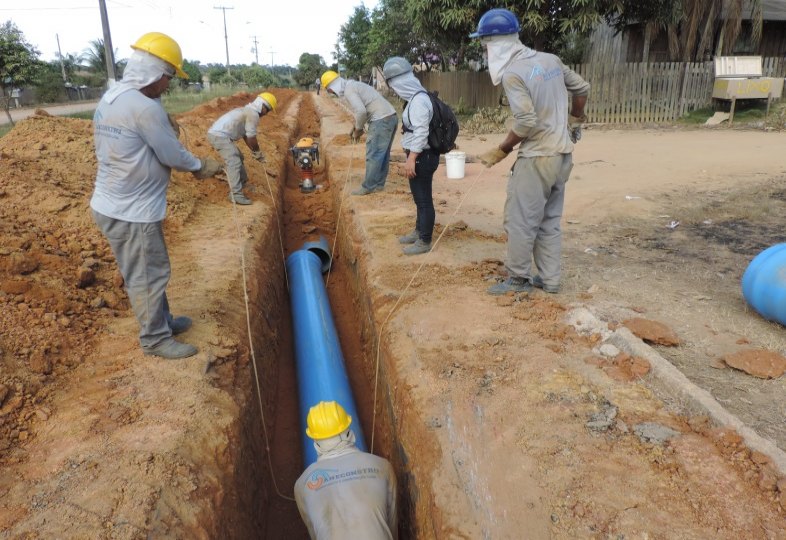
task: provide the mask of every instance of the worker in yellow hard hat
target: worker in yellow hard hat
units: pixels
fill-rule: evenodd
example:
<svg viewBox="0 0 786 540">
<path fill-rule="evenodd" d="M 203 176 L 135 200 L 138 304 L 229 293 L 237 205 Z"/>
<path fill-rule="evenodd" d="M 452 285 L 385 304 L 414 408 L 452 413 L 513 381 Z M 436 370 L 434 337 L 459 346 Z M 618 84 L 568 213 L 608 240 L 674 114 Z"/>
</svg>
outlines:
<svg viewBox="0 0 786 540">
<path fill-rule="evenodd" d="M 265 162 L 265 155 L 261 152 L 257 136 L 258 121 L 261 117 L 277 108 L 277 99 L 271 92 L 262 92 L 252 102 L 242 107 L 236 108 L 219 117 L 208 130 L 207 137 L 212 146 L 217 150 L 224 160 L 226 173 L 231 189 L 229 196 L 230 200 L 237 204 L 248 205 L 253 203 L 242 191 L 248 180 L 248 175 L 243 162 L 243 155 L 235 142 L 242 138 L 251 152 L 253 158 L 260 162 Z"/>
<path fill-rule="evenodd" d="M 306 433 L 313 441 L 319 459 L 306 469 L 296 482 L 294 491 L 297 506 L 312 539 L 322 540 L 343 538 L 382 539 L 398 539 L 396 508 L 396 478 L 391 464 L 385 459 L 358 449 L 355 445 L 355 435 L 350 428 L 352 420 L 341 405 L 334 401 L 322 401 L 309 409 Z"/>
<path fill-rule="evenodd" d="M 116 84 L 105 93 L 97 107 L 94 117 L 94 139 L 97 164 L 95 187 L 90 203 L 95 221 L 109 242 L 122 275 L 131 305 L 140 327 L 139 340 L 145 354 L 168 358 L 184 358 L 195 354 L 199 350 L 193 345 L 177 341 L 172 337 L 187 330 L 191 325 L 191 318 L 175 317 L 170 313 L 166 290 L 170 277 L 170 263 L 164 239 L 162 223 L 166 213 L 166 195 L 172 169 L 192 172 L 199 180 L 215 175 L 220 169 L 220 162 L 210 158 L 200 159 L 184 148 L 177 136 L 159 99 L 175 75 L 188 78 L 182 70 L 183 59 L 180 46 L 170 37 L 157 31 L 142 35 L 132 46 L 134 50 L 125 68 L 122 81 Z"/>
<path fill-rule="evenodd" d="M 387 99 L 371 86 L 359 81 L 343 79 L 336 71 L 328 70 L 321 75 L 321 85 L 329 93 L 342 98 L 347 102 L 354 117 L 353 127 L 349 135 L 351 142 L 357 142 L 363 134 L 368 122 L 368 134 L 366 138 L 366 164 L 365 177 L 360 187 L 352 191 L 352 195 L 366 195 L 384 190 L 389 170 L 390 153 L 398 122 L 396 111 Z"/>
</svg>

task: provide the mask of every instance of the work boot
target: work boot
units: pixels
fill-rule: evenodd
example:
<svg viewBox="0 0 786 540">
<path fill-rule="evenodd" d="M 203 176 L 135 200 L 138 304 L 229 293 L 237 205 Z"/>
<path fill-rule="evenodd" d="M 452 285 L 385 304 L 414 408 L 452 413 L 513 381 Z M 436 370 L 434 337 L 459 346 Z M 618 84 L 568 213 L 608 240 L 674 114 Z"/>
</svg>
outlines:
<svg viewBox="0 0 786 540">
<path fill-rule="evenodd" d="M 405 235 L 398 238 L 398 242 L 401 244 L 414 244 L 419 238 L 419 234 L 417 230 L 414 230 L 409 233 Z"/>
<path fill-rule="evenodd" d="M 537 288 L 541 289 L 545 292 L 552 294 L 557 294 L 559 291 L 559 285 L 554 286 L 552 285 L 547 285 L 543 283 L 541 276 L 537 275 L 532 278 L 532 285 Z"/>
<path fill-rule="evenodd" d="M 230 201 L 234 201 L 237 205 L 249 205 L 253 202 L 245 196 L 245 195 L 241 193 L 239 194 L 230 194 L 229 197 Z"/>
<path fill-rule="evenodd" d="M 144 355 L 152 355 L 170 359 L 175 359 L 184 358 L 192 356 L 198 352 L 198 348 L 190 344 L 179 342 L 171 338 L 170 338 L 152 347 L 143 348 Z"/>
<path fill-rule="evenodd" d="M 414 255 L 426 253 L 430 251 L 431 247 L 431 243 L 429 241 L 428 243 L 418 238 L 415 242 L 410 245 L 403 248 L 402 250 L 405 255 Z"/>
<path fill-rule="evenodd" d="M 362 186 L 361 186 L 357 189 L 352 191 L 351 194 L 355 196 L 360 196 L 369 194 L 380 191 L 383 189 L 381 188 L 377 188 L 369 189 Z"/>
<path fill-rule="evenodd" d="M 192 320 L 188 317 L 184 316 L 180 316 L 173 319 L 170 326 L 173 336 L 184 332 L 190 328 L 192 324 Z"/>
<path fill-rule="evenodd" d="M 519 293 L 520 292 L 528 292 L 532 291 L 532 284 L 526 278 L 516 277 L 509 277 L 504 281 L 488 288 L 486 293 L 493 295 L 503 295 L 509 292 Z"/>
</svg>

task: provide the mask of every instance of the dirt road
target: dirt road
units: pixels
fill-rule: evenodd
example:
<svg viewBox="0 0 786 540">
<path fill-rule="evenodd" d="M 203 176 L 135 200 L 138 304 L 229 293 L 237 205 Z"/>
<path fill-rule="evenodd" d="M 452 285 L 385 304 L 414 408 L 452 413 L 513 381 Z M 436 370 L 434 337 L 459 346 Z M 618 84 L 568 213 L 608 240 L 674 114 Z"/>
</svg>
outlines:
<svg viewBox="0 0 786 540">
<path fill-rule="evenodd" d="M 135 340 L 136 327 L 106 244 L 90 221 L 87 207 L 95 172 L 90 121 L 38 116 L 22 122 L 0 141 L 0 530 L 10 537 L 173 538 L 305 538 L 289 495 L 301 467 L 283 256 L 318 235 L 338 240 L 328 287 L 363 426 L 376 452 L 392 460 L 399 476 L 402 538 L 785 538 L 786 485 L 767 457 L 747 449 L 738 435 L 653 390 L 645 362 L 599 353 L 599 335 L 581 335 L 564 320 L 571 308 L 582 305 L 613 327 L 634 316 L 665 322 L 683 341 L 678 347 L 656 349 L 762 435 L 783 445 L 784 379 L 761 380 L 723 366 L 720 357 L 752 346 L 784 351 L 782 330 L 744 308 L 738 279 L 752 255 L 779 239 L 786 188 L 780 154 L 786 135 L 732 130 L 588 131 L 578 147 L 565 210 L 563 292 L 492 298 L 484 290 L 502 275 L 505 247 L 501 213 L 510 158 L 489 171 L 469 163 L 463 180 L 448 180 L 440 166 L 434 188 L 440 241 L 433 254 L 404 258 L 395 237 L 411 230 L 415 208 L 399 166 L 394 166 L 385 192 L 360 198 L 347 195 L 363 178 L 363 145 L 348 145 L 346 113 L 329 97 L 278 90 L 279 112 L 260 121 L 266 168 L 248 159 L 252 207 L 232 208 L 221 180 L 197 182 L 188 174 L 173 175 L 166 230 L 174 271 L 168 294 L 174 311 L 192 316 L 196 326 L 183 336 L 202 350 L 196 358 L 170 363 L 141 355 Z M 213 154 L 203 135 L 214 117 L 253 98 L 250 94 L 219 99 L 179 117 L 187 146 L 198 155 Z M 309 135 L 323 143 L 315 195 L 301 195 L 288 149 L 296 138 Z M 460 147 L 470 153 L 494 146 L 502 136 L 462 137 Z M 247 338 L 243 286 L 249 290 L 252 339 Z M 240 267 L 239 250 L 246 254 L 246 272 Z"/>
<path fill-rule="evenodd" d="M 15 109 L 10 109 L 11 118 L 16 122 L 30 117 L 34 115 L 37 109 L 45 110 L 50 114 L 54 116 L 63 116 L 80 112 L 93 110 L 97 107 L 98 101 L 91 101 L 65 104 L 61 105 L 48 105 L 40 107 L 36 107 Z M 0 125 L 4 125 L 9 123 L 7 115 L 3 112 L 0 116 Z"/>
</svg>

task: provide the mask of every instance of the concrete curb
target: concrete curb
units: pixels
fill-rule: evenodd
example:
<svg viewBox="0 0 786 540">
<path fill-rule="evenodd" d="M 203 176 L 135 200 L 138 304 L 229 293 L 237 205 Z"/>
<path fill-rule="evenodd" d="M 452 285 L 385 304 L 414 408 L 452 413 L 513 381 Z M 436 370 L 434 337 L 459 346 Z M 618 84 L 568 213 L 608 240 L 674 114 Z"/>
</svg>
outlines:
<svg viewBox="0 0 786 540">
<path fill-rule="evenodd" d="M 581 334 L 601 334 L 604 343 L 609 343 L 628 354 L 646 359 L 651 365 L 651 377 L 647 377 L 647 383 L 666 393 L 687 403 L 692 411 L 708 415 L 716 424 L 735 429 L 750 449 L 760 452 L 768 456 L 780 475 L 786 476 L 786 453 L 772 442 L 764 438 L 723 407 L 710 393 L 694 384 L 673 365 L 640 339 L 635 336 L 625 327 L 621 327 L 614 331 L 610 331 L 607 324 L 600 320 L 585 307 L 571 309 L 567 316 L 567 321 Z"/>
</svg>

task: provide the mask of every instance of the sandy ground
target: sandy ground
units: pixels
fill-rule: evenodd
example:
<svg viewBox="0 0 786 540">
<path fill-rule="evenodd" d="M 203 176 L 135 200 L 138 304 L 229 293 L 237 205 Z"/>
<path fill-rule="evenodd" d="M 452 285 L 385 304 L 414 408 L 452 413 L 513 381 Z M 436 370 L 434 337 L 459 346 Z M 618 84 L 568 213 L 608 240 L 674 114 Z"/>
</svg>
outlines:
<svg viewBox="0 0 786 540">
<path fill-rule="evenodd" d="M 739 277 L 756 249 L 734 254 L 733 240 L 717 241 L 696 229 L 712 217 L 717 229 L 734 219 L 719 212 L 719 199 L 731 214 L 744 196 L 755 205 L 781 184 L 783 134 L 727 131 L 587 131 L 577 150 L 565 211 L 563 294 L 494 299 L 484 289 L 504 274 L 505 247 L 501 213 L 510 158 L 490 170 L 468 163 L 464 180 L 446 179 L 444 166 L 435 174 L 438 231 L 449 228 L 432 253 L 416 258 L 403 257 L 395 237 L 410 231 L 414 222 L 414 207 L 403 178 L 392 177 L 384 194 L 349 199 L 358 228 L 355 246 L 369 254 L 366 263 L 377 324 L 372 340 L 381 339 L 388 352 L 387 369 L 403 382 L 392 393 L 401 430 L 416 440 L 433 438 L 438 465 L 413 463 L 412 469 L 431 478 L 434 499 L 420 509 L 422 515 L 431 512 L 436 537 L 515 538 L 527 529 L 533 537 L 623 537 L 690 538 L 780 537 L 785 535 L 775 473 L 761 456 L 753 456 L 738 445 L 737 437 L 684 414 L 681 403 L 666 403 L 631 372 L 598 359 L 591 340 L 580 338 L 561 322 L 569 305 L 585 305 L 613 325 L 636 315 L 667 323 L 685 342 L 674 352 L 662 350 L 694 380 L 780 445 L 784 380 L 763 381 L 709 362 L 748 345 L 782 350 L 782 328 L 763 321 L 746 309 L 739 292 Z M 665 446 L 651 444 L 634 434 L 638 425 L 650 422 L 668 426 L 681 434 Z M 470 155 L 498 144 L 501 136 L 462 137 L 459 147 Z M 588 421 L 610 409 L 617 414 L 612 428 L 600 435 L 587 427 Z M 656 247 L 655 237 L 669 238 L 690 252 Z M 780 214 L 758 214 L 754 226 L 763 229 Z M 632 243 L 628 238 L 649 238 L 652 245 Z M 677 219 L 684 223 L 674 231 L 665 225 Z M 353 148 L 344 152 L 356 162 L 359 153 Z M 756 499 L 743 509 L 735 501 Z"/>
<path fill-rule="evenodd" d="M 764 456 L 748 451 L 736 434 L 692 415 L 650 390 L 645 370 L 632 359 L 599 357 L 596 336 L 579 336 L 563 319 L 571 305 L 584 305 L 613 326 L 635 315 L 664 322 L 683 339 L 680 347 L 657 349 L 762 435 L 783 445 L 784 379 L 760 380 L 717 364 L 720 357 L 750 346 L 783 351 L 782 329 L 744 308 L 738 280 L 753 255 L 779 239 L 785 181 L 779 156 L 785 134 L 729 130 L 587 131 L 576 152 L 565 211 L 563 292 L 492 298 L 484 290 L 502 275 L 505 248 L 501 214 L 510 159 L 490 170 L 468 163 L 464 180 L 447 180 L 443 165 L 435 176 L 438 232 L 446 231 L 433 253 L 408 259 L 395 239 L 412 228 L 415 206 L 396 164 L 384 193 L 359 198 L 346 195 L 362 180 L 362 145 L 347 145 L 347 116 L 330 97 L 277 91 L 282 110 L 261 120 L 267 167 L 250 162 L 252 206 L 233 211 L 220 179 L 197 183 L 187 174 L 174 174 L 166 231 L 174 270 L 169 295 L 174 311 L 192 316 L 197 324 L 183 338 L 200 346 L 198 357 L 177 363 L 142 356 L 136 345 L 136 328 L 107 247 L 86 213 L 95 170 L 90 121 L 33 116 L 0 141 L 0 510 L 2 537 L 125 538 L 163 537 L 182 538 L 303 538 L 292 505 L 270 487 L 271 472 L 286 497 L 298 472 L 298 443 L 291 413 L 268 416 L 270 434 L 285 450 L 274 448 L 272 469 L 265 461 L 252 374 L 255 365 L 267 383 L 285 378 L 289 355 L 283 341 L 283 255 L 314 234 L 339 235 L 331 297 L 340 289 L 362 293 L 354 305 L 344 297 L 337 312 L 342 340 L 353 332 L 357 341 L 345 350 L 367 435 L 375 424 L 375 449 L 396 464 L 402 489 L 403 537 L 450 538 L 786 538 L 784 484 Z M 292 136 L 319 135 L 327 163 L 319 168 L 320 199 L 301 196 L 287 166 Z M 217 100 L 180 117 L 188 147 L 201 156 L 211 152 L 202 134 L 218 113 L 249 101 L 250 95 Z M 239 251 L 246 253 L 256 360 L 247 345 Z M 501 136 L 461 137 L 460 147 L 471 154 L 496 144 Z M 639 435 L 647 422 L 674 430 L 667 442 L 654 442 Z M 374 408 L 374 374 L 378 365 L 383 378 Z M 272 391 L 260 399 L 269 413 L 277 397 Z"/>
</svg>

